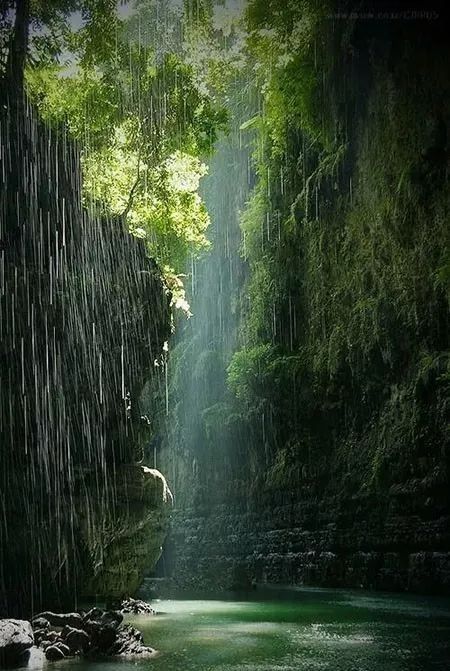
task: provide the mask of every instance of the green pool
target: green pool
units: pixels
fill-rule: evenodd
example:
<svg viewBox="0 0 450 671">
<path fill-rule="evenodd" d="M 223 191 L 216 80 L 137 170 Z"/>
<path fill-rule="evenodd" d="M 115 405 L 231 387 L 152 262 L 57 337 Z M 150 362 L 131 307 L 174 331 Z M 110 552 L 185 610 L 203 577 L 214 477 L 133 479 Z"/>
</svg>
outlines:
<svg viewBox="0 0 450 671">
<path fill-rule="evenodd" d="M 146 642 L 161 651 L 159 656 L 151 660 L 90 663 L 80 660 L 66 660 L 50 665 L 56 671 L 67 671 L 73 666 L 79 671 L 111 671 L 120 667 L 120 671 L 139 671 L 136 666 L 156 671 L 277 671 L 319 670 L 340 671 L 421 671 L 450 669 L 450 602 L 438 599 L 374 594 L 347 591 L 302 590 L 254 592 L 250 600 L 193 600 L 183 599 L 158 601 L 154 605 L 162 613 L 156 617 L 134 617 L 129 620 L 143 631 Z"/>
</svg>

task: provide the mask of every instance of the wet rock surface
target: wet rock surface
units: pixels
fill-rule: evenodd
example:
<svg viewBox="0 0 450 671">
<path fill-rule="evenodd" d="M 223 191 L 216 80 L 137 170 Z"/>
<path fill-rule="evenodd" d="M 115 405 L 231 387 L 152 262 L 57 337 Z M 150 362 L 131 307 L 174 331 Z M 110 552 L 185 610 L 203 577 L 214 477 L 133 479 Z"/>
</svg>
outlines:
<svg viewBox="0 0 450 671">
<path fill-rule="evenodd" d="M 78 613 L 68 613 L 64 614 L 49 612 L 43 612 L 36 617 L 33 621 L 33 627 L 37 626 L 36 625 L 36 621 L 39 625 L 46 621 L 50 625 L 59 627 L 63 627 L 67 625 L 72 627 L 76 627 L 81 625 L 83 620 L 82 616 Z"/>
<path fill-rule="evenodd" d="M 122 601 L 120 609 L 121 613 L 128 614 L 141 614 L 156 615 L 156 611 L 145 601 L 139 599 L 127 598 Z"/>
<path fill-rule="evenodd" d="M 108 656 L 115 655 L 119 655 L 127 657 L 137 655 L 141 657 L 146 657 L 154 654 L 155 650 L 145 645 L 142 633 L 138 630 L 130 625 L 121 625 L 115 632 L 114 642 L 105 650 L 99 649 L 92 652 L 97 653 L 104 654 Z"/>
<path fill-rule="evenodd" d="M 12 619 L 0 619 L 0 667 L 17 666 L 26 661 L 30 649 L 33 645 L 34 640 L 32 627 L 28 621 Z"/>
<path fill-rule="evenodd" d="M 0 398 L 0 415 L 9 417 L 8 430 L 1 435 L 0 469 L 6 483 L 0 529 L 3 540 L 11 536 L 11 542 L 2 542 L 2 584 L 0 588 L 0 615 L 9 616 L 41 609 L 47 604 L 70 604 L 72 598 L 70 585 L 77 584 L 84 596 L 110 594 L 110 585 L 122 574 L 119 595 L 134 592 L 145 570 L 158 560 L 170 504 L 163 500 L 164 479 L 139 464 L 151 431 L 138 413 L 124 412 L 121 371 L 126 369 L 130 403 L 134 409 L 154 367 L 147 365 L 159 357 L 171 332 L 170 293 L 155 261 L 150 259 L 145 243 L 129 233 L 121 218 L 97 216 L 82 207 L 80 153 L 63 126 L 53 129 L 42 123 L 26 98 L 10 110 L 8 91 L 3 90 L 0 118 L 0 143 L 10 148 L 0 184 L 2 228 L 0 245 L 2 258 L 2 310 L 14 317 L 14 333 L 3 319 L 0 325 L 0 358 L 2 371 L 8 369 Z M 69 563 L 70 576 L 59 570 L 63 546 L 71 554 L 83 546 L 82 561 Z M 91 364 L 102 353 L 101 403 L 97 403 L 99 378 Z M 36 401 L 23 407 L 23 392 L 36 388 Z M 54 399 L 52 414 L 41 411 L 48 398 Z M 51 449 L 44 454 L 40 448 L 44 434 Z M 61 131 L 65 142 L 54 141 Z M 33 304 L 33 327 L 28 321 Z M 23 358 L 14 356 L 18 346 Z M 120 560 L 127 568 L 116 569 Z M 40 543 L 28 542 L 39 536 Z M 47 381 L 48 370 L 55 372 Z M 40 580 L 24 579 L 32 575 Z"/>
<path fill-rule="evenodd" d="M 70 655 L 70 649 L 64 643 L 58 643 L 47 647 L 45 653 L 47 660 L 52 661 L 56 661 L 64 658 Z"/>
<path fill-rule="evenodd" d="M 118 600 L 124 595 L 132 593 L 138 589 L 146 569 L 155 566 L 161 554 L 161 548 L 167 533 L 169 519 L 172 509 L 172 495 L 164 477 L 159 471 L 139 464 L 127 464 L 118 467 L 115 478 L 117 508 L 109 517 L 109 523 L 105 525 L 104 514 L 101 508 L 96 508 L 94 514 L 80 516 L 83 535 L 88 551 L 92 568 L 84 586 L 84 595 L 102 595 L 106 598 L 111 596 Z"/>
<path fill-rule="evenodd" d="M 72 653 L 75 654 L 78 652 L 83 653 L 89 649 L 90 644 L 90 640 L 89 635 L 85 630 L 68 627 L 65 633 L 65 641 L 69 648 Z"/>
<path fill-rule="evenodd" d="M 171 569 L 174 587 L 192 589 L 212 588 L 231 589 L 237 585 L 236 577 L 244 573 L 252 583 L 311 585 L 323 587 L 346 587 L 422 593 L 450 594 L 450 518 L 444 514 L 437 519 L 421 519 L 414 511 L 414 496 L 410 500 L 410 508 L 399 513 L 394 508 L 393 494 L 385 499 L 391 506 L 385 519 L 379 519 L 376 506 L 355 497 L 352 501 L 326 497 L 292 502 L 293 497 L 285 493 L 278 498 L 265 501 L 261 510 L 250 510 L 239 503 L 176 511 L 169 543 L 176 551 Z M 336 510 L 354 510 L 354 516 L 336 519 Z M 239 580 L 239 589 L 245 588 Z"/>
<path fill-rule="evenodd" d="M 155 655 L 155 650 L 144 643 L 143 634 L 130 625 L 123 623 L 123 614 L 115 610 L 105 610 L 98 608 L 93 608 L 87 612 L 62 614 L 49 612 L 42 613 L 33 619 L 34 641 L 43 651 L 47 660 L 55 661 L 74 656 L 87 656 L 91 658 L 118 656 L 132 657 L 137 655 L 141 657 Z M 147 603 L 129 599 L 125 602 L 135 602 L 141 610 L 127 612 L 155 612 Z M 28 648 L 33 645 L 33 629 L 29 623 L 22 623 L 29 626 L 30 639 Z"/>
</svg>

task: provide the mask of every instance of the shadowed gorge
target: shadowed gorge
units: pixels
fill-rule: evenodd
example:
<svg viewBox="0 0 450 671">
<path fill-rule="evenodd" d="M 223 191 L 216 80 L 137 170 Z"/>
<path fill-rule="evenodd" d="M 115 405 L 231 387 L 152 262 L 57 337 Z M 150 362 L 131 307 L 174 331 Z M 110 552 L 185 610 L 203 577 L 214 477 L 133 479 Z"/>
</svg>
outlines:
<svg viewBox="0 0 450 671">
<path fill-rule="evenodd" d="M 443 22 L 376 19 L 358 19 L 350 24 L 330 10 L 332 21 L 298 7 L 294 21 L 257 2 L 249 4 L 250 43 L 262 92 L 253 110 L 230 107 L 240 132 L 235 142 L 253 146 L 246 207 L 230 198 L 221 210 L 231 245 L 223 245 L 195 271 L 199 278 L 218 271 L 240 252 L 242 269 L 217 287 L 207 279 L 200 285 L 192 329 L 182 338 L 180 359 L 174 362 L 171 424 L 179 428 L 169 436 L 166 451 L 175 471 L 174 482 L 178 504 L 165 564 L 176 585 L 232 587 L 254 581 L 441 592 L 449 589 L 448 307 L 448 51 Z M 218 147 L 213 174 L 206 179 L 211 199 L 220 199 L 225 187 L 213 177 L 222 170 L 234 181 L 239 181 L 239 161 L 230 164 L 226 149 Z M 278 66 L 273 66 L 283 40 L 292 44 L 303 19 L 310 43 L 298 43 Z M 223 341 L 221 307 L 226 300 L 230 308 L 226 321 L 236 340 Z M 205 299 L 214 307 L 202 310 Z"/>
</svg>

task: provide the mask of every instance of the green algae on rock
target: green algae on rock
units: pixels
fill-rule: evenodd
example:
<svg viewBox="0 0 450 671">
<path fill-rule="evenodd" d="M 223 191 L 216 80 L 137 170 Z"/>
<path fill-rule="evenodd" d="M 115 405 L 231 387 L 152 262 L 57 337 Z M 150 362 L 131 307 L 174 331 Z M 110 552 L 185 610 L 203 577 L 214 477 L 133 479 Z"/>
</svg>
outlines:
<svg viewBox="0 0 450 671">
<path fill-rule="evenodd" d="M 172 508 L 172 495 L 163 476 L 158 470 L 135 464 L 129 464 L 118 467 L 116 474 L 115 488 L 117 504 L 108 515 L 96 505 L 84 519 L 82 524 L 83 534 L 89 558 L 86 569 L 83 591 L 86 596 L 98 595 L 107 598 L 119 598 L 135 592 L 141 583 L 146 570 L 155 566 L 161 554 L 163 542 L 167 533 L 169 518 Z"/>
</svg>

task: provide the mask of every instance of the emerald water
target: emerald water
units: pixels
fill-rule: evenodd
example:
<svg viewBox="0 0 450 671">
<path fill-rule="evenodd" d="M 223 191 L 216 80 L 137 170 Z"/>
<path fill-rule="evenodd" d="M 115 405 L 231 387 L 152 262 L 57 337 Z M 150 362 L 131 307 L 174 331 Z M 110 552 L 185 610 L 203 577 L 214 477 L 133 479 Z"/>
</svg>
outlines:
<svg viewBox="0 0 450 671">
<path fill-rule="evenodd" d="M 146 642 L 159 650 L 160 654 L 155 659 L 136 661 L 112 661 L 96 663 L 79 660 L 66 660 L 46 666 L 59 671 L 68 671 L 72 665 L 79 671 L 126 671 L 140 667 L 157 671 L 287 671 L 309 670 L 352 671 L 421 671 L 450 669 L 450 602 L 438 599 L 328 590 L 302 590 L 293 591 L 273 591 L 257 597 L 257 592 L 248 600 L 161 600 L 154 604 L 160 614 L 156 617 L 135 616 L 128 620 L 143 631 Z"/>
</svg>

